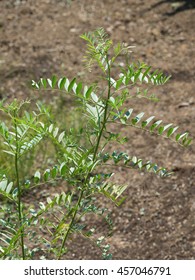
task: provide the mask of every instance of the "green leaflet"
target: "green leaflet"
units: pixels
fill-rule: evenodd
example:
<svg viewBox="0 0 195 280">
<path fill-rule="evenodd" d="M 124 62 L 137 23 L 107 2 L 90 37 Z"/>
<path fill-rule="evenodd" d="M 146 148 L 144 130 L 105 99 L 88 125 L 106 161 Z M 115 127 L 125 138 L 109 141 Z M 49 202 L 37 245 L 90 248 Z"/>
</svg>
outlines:
<svg viewBox="0 0 195 280">
<path fill-rule="evenodd" d="M 82 83 L 80 82 L 77 86 L 75 90 L 76 90 L 76 93 L 77 95 L 81 93 L 82 89 Z"/>
<path fill-rule="evenodd" d="M 93 90 L 93 86 L 90 86 L 88 89 L 87 85 L 84 92 L 84 95 L 88 100 Z"/>
<path fill-rule="evenodd" d="M 51 133 L 54 127 L 54 126 L 55 125 L 51 124 L 48 129 L 49 133 Z"/>
<path fill-rule="evenodd" d="M 112 84 L 117 90 L 121 84 L 122 83 L 127 86 L 130 84 L 134 85 L 138 83 L 144 83 L 148 84 L 150 83 L 154 85 L 162 85 L 166 83 L 170 78 L 170 76 L 167 76 L 158 70 L 156 70 L 153 72 L 151 72 L 151 66 L 147 66 L 146 64 L 139 64 L 139 62 L 136 66 L 136 64 L 133 64 L 129 66 L 127 71 L 123 71 L 125 72 L 119 74 L 120 79 L 116 80 L 112 80 Z"/>
<path fill-rule="evenodd" d="M 53 136 L 55 139 L 58 133 L 59 129 L 60 128 L 56 127 L 53 132 Z"/>
<path fill-rule="evenodd" d="M 57 77 L 55 76 L 53 76 L 52 79 L 52 87 L 54 88 L 56 85 L 57 81 Z"/>
<path fill-rule="evenodd" d="M 133 110 L 131 107 L 129 110 L 124 113 L 119 112 L 117 116 L 113 113 L 112 113 L 114 116 L 113 121 L 117 120 L 119 118 L 122 124 L 127 125 L 138 127 L 152 133 L 157 133 L 155 134 L 161 135 L 166 138 L 170 138 L 173 139 L 181 145 L 185 147 L 189 146 L 192 142 L 192 138 L 189 137 L 189 133 L 185 132 L 186 133 L 178 133 L 175 137 L 174 135 L 176 131 L 179 127 L 178 126 L 174 127 L 172 127 L 172 123 L 166 125 L 162 125 L 162 120 L 158 120 L 154 122 L 151 125 L 151 121 L 153 121 L 155 117 L 156 116 L 152 116 L 146 119 L 141 121 L 145 113 L 143 112 L 140 113 L 134 117 L 132 116 Z"/>
<path fill-rule="evenodd" d="M 167 133 L 167 137 L 170 137 L 179 127 L 178 126 L 174 128 L 173 127 L 169 128 L 168 132 Z"/>
<path fill-rule="evenodd" d="M 43 175 L 44 180 L 47 182 L 49 180 L 50 176 L 50 169 L 46 169 Z"/>
<path fill-rule="evenodd" d="M 4 176 L 0 181 L 0 193 L 5 193 L 5 197 L 6 196 L 10 194 L 13 187 L 13 182 L 8 182 L 8 179 Z"/>
<path fill-rule="evenodd" d="M 86 63 L 86 67 L 91 71 L 91 66 L 95 63 L 97 63 L 100 68 L 104 73 L 107 71 L 108 65 L 112 62 L 107 60 L 107 53 L 110 48 L 113 42 L 109 39 L 107 39 L 107 35 L 102 27 L 92 32 L 85 33 L 80 36 L 80 38 L 81 38 L 87 42 L 87 46 L 86 55 L 84 58 L 84 62 Z"/>
<path fill-rule="evenodd" d="M 152 116 L 150 117 L 144 121 L 142 121 L 142 128 L 146 127 L 155 117 L 156 116 Z"/>
<path fill-rule="evenodd" d="M 1 150 L 4 152 L 10 155 L 15 156 L 15 153 L 7 150 Z"/>
<path fill-rule="evenodd" d="M 64 89 L 65 81 L 66 83 L 66 79 L 64 76 L 62 79 L 61 77 L 58 81 L 58 87 L 60 90 Z"/>
<path fill-rule="evenodd" d="M 66 164 L 64 161 L 60 166 L 60 172 L 61 176 L 64 176 L 66 174 L 67 168 Z"/>
<path fill-rule="evenodd" d="M 112 159 L 114 162 L 114 164 L 121 164 L 127 167 L 128 168 L 132 168 L 136 169 L 137 168 L 141 170 L 144 169 L 149 172 L 150 171 L 162 177 L 170 176 L 172 172 L 167 170 L 163 167 L 160 167 L 156 164 L 149 161 L 144 162 L 143 160 L 136 157 L 137 156 L 132 156 L 132 157 L 127 154 L 122 152 L 118 153 L 115 150 L 110 156 L 108 153 L 105 154 L 101 154 L 101 157 L 103 161 L 105 163 Z"/>
<path fill-rule="evenodd" d="M 56 166 L 54 166 L 51 171 L 51 176 L 54 180 L 56 178 L 58 171 L 58 167 Z"/>
<path fill-rule="evenodd" d="M 117 185 L 110 183 L 106 183 L 100 188 L 99 192 L 103 194 L 108 198 L 114 202 L 117 206 L 120 206 L 125 199 L 126 197 L 119 198 L 123 193 L 126 190 L 127 186 L 128 185 Z"/>
<path fill-rule="evenodd" d="M 75 86 L 76 78 L 75 78 L 68 84 L 70 85 L 66 86 L 67 91 L 70 92 L 73 88 L 74 84 Z M 67 81 L 68 81 L 68 80 L 67 79 Z"/>
<path fill-rule="evenodd" d="M 43 135 L 39 134 L 37 135 L 33 138 L 27 142 L 27 141 L 24 142 L 20 149 L 20 154 L 21 156 L 24 152 L 28 152 L 27 151 L 32 149 L 34 147 L 43 139 Z"/>
<path fill-rule="evenodd" d="M 36 171 L 34 175 L 34 182 L 36 183 L 40 182 L 41 177 L 41 173 L 38 171 Z"/>
<path fill-rule="evenodd" d="M 40 81 L 44 88 L 47 88 L 47 80 L 45 78 L 41 78 Z M 51 82 L 51 84 L 52 84 L 52 83 Z"/>
<path fill-rule="evenodd" d="M 3 179 L 0 183 L 0 189 L 3 191 L 5 191 L 7 186 L 8 180 L 7 179 Z"/>
<path fill-rule="evenodd" d="M 60 143 L 64 137 L 65 135 L 65 131 L 63 131 L 63 133 L 62 131 L 58 137 L 58 142 Z"/>
<path fill-rule="evenodd" d="M 88 87 L 88 86 L 85 85 L 84 88 L 82 82 L 79 82 L 77 85 L 76 78 L 73 78 L 70 82 L 69 79 L 67 77 L 63 77 L 59 79 L 55 76 L 54 75 L 52 79 L 49 79 L 41 78 L 40 81 L 36 82 L 33 79 L 32 82 L 32 87 L 40 90 L 43 86 L 43 89 L 47 89 L 49 88 L 55 90 L 55 89 L 64 90 L 68 92 L 69 93 L 73 92 L 77 97 L 85 100 L 86 99 L 92 98 L 93 101 L 96 102 L 98 101 L 97 95 L 93 92 L 94 88 L 94 86 L 93 85 Z"/>
<path fill-rule="evenodd" d="M 150 126 L 150 131 L 153 132 L 155 128 L 157 128 L 162 122 L 162 120 L 159 120 L 157 121 Z"/>
<path fill-rule="evenodd" d="M 124 115 L 125 120 L 126 119 L 129 119 L 133 111 L 132 107 L 131 109 L 130 109 L 127 111 L 126 112 Z"/>
<path fill-rule="evenodd" d="M 135 125 L 136 124 L 141 120 L 145 113 L 143 112 L 141 112 L 141 113 L 136 116 L 136 117 L 132 119 L 132 123 Z"/>
</svg>

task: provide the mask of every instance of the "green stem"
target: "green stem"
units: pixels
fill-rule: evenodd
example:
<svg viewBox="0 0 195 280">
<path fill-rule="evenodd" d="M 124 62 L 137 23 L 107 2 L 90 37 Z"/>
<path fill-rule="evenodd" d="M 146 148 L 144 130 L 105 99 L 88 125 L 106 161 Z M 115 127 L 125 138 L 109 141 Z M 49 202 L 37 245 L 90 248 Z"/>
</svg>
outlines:
<svg viewBox="0 0 195 280">
<path fill-rule="evenodd" d="M 19 149 L 18 140 L 17 123 L 16 116 L 16 111 L 14 111 L 14 118 L 15 136 L 16 143 L 15 158 L 15 167 L 16 177 L 16 181 L 18 192 L 18 215 L 21 232 L 20 237 L 21 237 L 21 241 L 22 257 L 24 261 L 25 259 L 24 242 L 24 237 L 23 220 L 22 206 L 21 197 L 21 190 L 19 176 L 18 159 L 18 153 Z"/>
<path fill-rule="evenodd" d="M 111 93 L 111 84 L 110 77 L 111 79 L 110 67 L 108 58 L 108 54 L 107 57 L 107 71 L 108 87 L 108 91 L 105 108 L 103 122 L 102 121 L 102 126 L 100 132 L 98 136 L 97 143 L 94 151 L 93 158 L 93 162 L 95 161 L 100 143 L 103 131 L 104 131 L 107 120 L 107 114 L 108 110 L 109 100 Z M 69 225 L 68 229 L 65 234 L 64 237 L 60 250 L 58 258 L 58 260 L 60 260 L 62 253 L 68 237 L 73 225 L 77 214 L 80 207 L 80 204 L 84 194 L 85 189 L 84 186 L 86 186 L 87 181 L 89 176 L 90 170 L 89 170 L 84 182 L 83 183 L 83 187 L 80 193 L 75 209 L 73 216 Z"/>
<path fill-rule="evenodd" d="M 83 188 L 80 193 L 75 209 L 73 216 L 69 225 L 68 229 L 65 234 L 60 250 L 58 258 L 58 260 L 60 260 L 62 253 L 63 249 L 65 245 L 71 229 L 72 229 L 73 223 L 74 225 L 75 218 L 80 206 L 80 203 L 82 199 L 84 192 L 85 189 Z"/>
<path fill-rule="evenodd" d="M 97 145 L 96 145 L 93 157 L 93 161 L 95 160 L 98 150 L 103 131 L 104 131 L 107 120 L 107 114 L 109 101 L 111 93 L 111 84 L 110 77 L 111 79 L 110 67 L 109 63 L 108 56 L 107 57 L 107 74 L 108 86 L 108 90 L 106 102 L 105 107 L 104 116 L 102 125 L 97 141 Z"/>
</svg>

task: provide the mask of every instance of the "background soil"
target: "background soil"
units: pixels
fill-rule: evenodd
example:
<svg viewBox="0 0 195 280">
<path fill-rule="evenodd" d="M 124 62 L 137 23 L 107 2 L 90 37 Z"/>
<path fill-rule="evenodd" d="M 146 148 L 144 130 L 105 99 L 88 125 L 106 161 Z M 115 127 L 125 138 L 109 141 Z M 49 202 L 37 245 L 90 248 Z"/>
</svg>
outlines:
<svg viewBox="0 0 195 280">
<path fill-rule="evenodd" d="M 166 85 L 157 89 L 161 101 L 157 103 L 152 103 L 137 99 L 133 105 L 139 111 L 145 110 L 147 116 L 154 114 L 165 121 L 180 125 L 181 130 L 190 132 L 195 137 L 195 102 L 194 81 L 195 71 L 194 64 L 195 38 L 194 34 L 195 26 L 195 1 L 185 1 L 151 0 L 143 1 L 123 0 L 119 1 L 107 0 L 74 0 L 69 6 L 65 0 L 20 0 L 0 0 L 0 97 L 15 98 L 34 98 L 35 96 L 29 86 L 31 79 L 36 79 L 53 75 L 74 77 L 79 73 L 82 80 L 87 80 L 83 68 L 82 59 L 85 49 L 85 45 L 79 37 L 82 33 L 93 30 L 100 26 L 104 27 L 115 42 L 122 41 L 136 46 L 131 59 L 143 61 L 172 75 L 171 81 Z M 109 238 L 114 259 L 195 259 L 195 150 L 194 143 L 189 149 L 184 149 L 165 139 L 156 138 L 139 131 L 130 130 L 123 133 L 130 136 L 130 142 L 123 147 L 125 151 L 147 160 L 151 160 L 169 168 L 173 168 L 175 172 L 171 178 L 162 180 L 150 174 L 144 174 L 134 171 L 128 172 L 122 169 L 117 177 L 118 182 L 128 182 L 127 198 L 124 204 L 118 208 L 111 205 L 114 228 L 113 236 Z M 65 257 L 69 259 L 100 259 L 101 255 L 98 249 L 79 237 L 74 239 L 70 245 L 70 250 Z M 103 230 L 104 224 L 96 222 L 99 229 Z M 90 75 L 90 81 L 95 81 L 95 75 Z M 66 103 L 64 110 L 70 107 Z"/>
</svg>

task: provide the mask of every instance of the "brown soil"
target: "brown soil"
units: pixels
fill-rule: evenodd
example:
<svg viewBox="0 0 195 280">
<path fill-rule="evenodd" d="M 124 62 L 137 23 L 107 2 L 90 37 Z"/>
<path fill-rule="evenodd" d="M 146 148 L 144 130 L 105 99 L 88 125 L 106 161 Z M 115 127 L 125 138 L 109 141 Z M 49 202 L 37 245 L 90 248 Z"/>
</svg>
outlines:
<svg viewBox="0 0 195 280">
<path fill-rule="evenodd" d="M 82 33 L 93 30 L 100 26 L 104 27 L 115 42 L 122 41 L 135 46 L 133 59 L 143 61 L 172 75 L 171 81 L 166 85 L 157 89 L 160 103 L 152 103 L 137 99 L 134 105 L 138 111 L 144 110 L 147 115 L 154 114 L 168 123 L 178 124 L 183 131 L 189 130 L 195 136 L 195 103 L 194 82 L 195 70 L 194 66 L 195 26 L 195 9 L 194 1 L 126 0 L 117 1 L 109 0 L 75 0 L 68 6 L 65 0 L 0 0 L 0 97 L 32 98 L 33 94 L 29 87 L 29 81 L 43 76 L 49 77 L 53 74 L 60 76 L 66 75 L 73 78 L 78 72 L 84 81 L 82 58 L 86 46 L 78 36 Z M 130 142 L 124 146 L 123 150 L 147 160 L 151 160 L 169 168 L 174 168 L 175 172 L 171 178 L 161 180 L 150 174 L 144 174 L 134 171 L 128 172 L 122 169 L 117 177 L 117 182 L 128 182 L 127 198 L 121 207 L 117 208 L 111 205 L 114 228 L 113 236 L 109 238 L 114 259 L 195 259 L 195 149 L 194 145 L 187 149 L 182 149 L 178 145 L 167 140 L 131 130 L 123 133 L 130 136 Z M 72 242 L 66 258 L 71 259 L 100 259 L 101 255 L 97 249 L 79 237 Z M 103 226 L 100 222 L 99 228 L 101 231 Z M 96 77 L 91 76 L 91 82 Z"/>
</svg>

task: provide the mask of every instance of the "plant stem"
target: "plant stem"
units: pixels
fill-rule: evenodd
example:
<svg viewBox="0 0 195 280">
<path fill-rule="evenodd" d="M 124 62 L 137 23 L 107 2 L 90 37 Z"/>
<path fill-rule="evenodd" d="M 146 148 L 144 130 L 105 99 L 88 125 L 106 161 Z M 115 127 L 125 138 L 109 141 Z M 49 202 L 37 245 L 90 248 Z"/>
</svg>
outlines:
<svg viewBox="0 0 195 280">
<path fill-rule="evenodd" d="M 101 129 L 99 133 L 96 146 L 94 151 L 93 158 L 93 162 L 95 161 L 100 143 L 101 138 L 107 121 L 107 114 L 109 102 L 109 100 L 111 92 L 111 83 L 110 78 L 111 76 L 110 71 L 110 67 L 108 58 L 108 54 L 106 59 L 107 63 L 107 71 L 108 87 L 108 91 L 105 108 L 104 112 L 104 116 Z M 85 189 L 84 186 L 86 186 L 87 181 L 89 176 L 90 170 L 88 170 L 88 172 L 84 182 L 83 183 L 83 187 L 80 193 L 75 209 L 73 216 L 69 225 L 68 229 L 65 234 L 60 250 L 58 258 L 58 260 L 60 260 L 64 246 L 65 246 L 68 236 L 71 230 L 73 225 L 78 211 L 80 206 L 81 201 L 83 197 Z"/>
<path fill-rule="evenodd" d="M 111 93 L 111 84 L 110 77 L 111 79 L 110 67 L 108 58 L 108 54 L 106 58 L 107 64 L 107 74 L 108 86 L 108 90 L 106 102 L 105 106 L 104 115 L 102 126 L 100 132 L 98 136 L 97 142 L 94 153 L 93 157 L 93 161 L 95 160 L 98 150 L 100 143 L 100 142 L 102 135 L 103 132 L 107 121 L 107 117 L 108 105 Z"/>
<path fill-rule="evenodd" d="M 58 260 L 60 260 L 64 246 L 65 246 L 68 236 L 72 227 L 77 213 L 80 206 L 80 203 L 82 199 L 84 192 L 85 189 L 83 188 L 80 193 L 75 209 L 73 216 L 69 225 L 68 229 L 65 234 L 60 250 L 58 258 Z"/>
<path fill-rule="evenodd" d="M 22 257 L 24 261 L 25 259 L 24 242 L 24 237 L 23 220 L 22 208 L 21 197 L 21 190 L 19 176 L 18 159 L 19 146 L 18 143 L 18 138 L 17 123 L 16 116 L 17 114 L 15 109 L 14 114 L 14 118 L 15 136 L 16 143 L 15 158 L 15 167 L 16 177 L 16 181 L 18 192 L 18 212 L 19 222 L 21 231 L 20 238 L 21 236 L 21 241 Z"/>
</svg>

